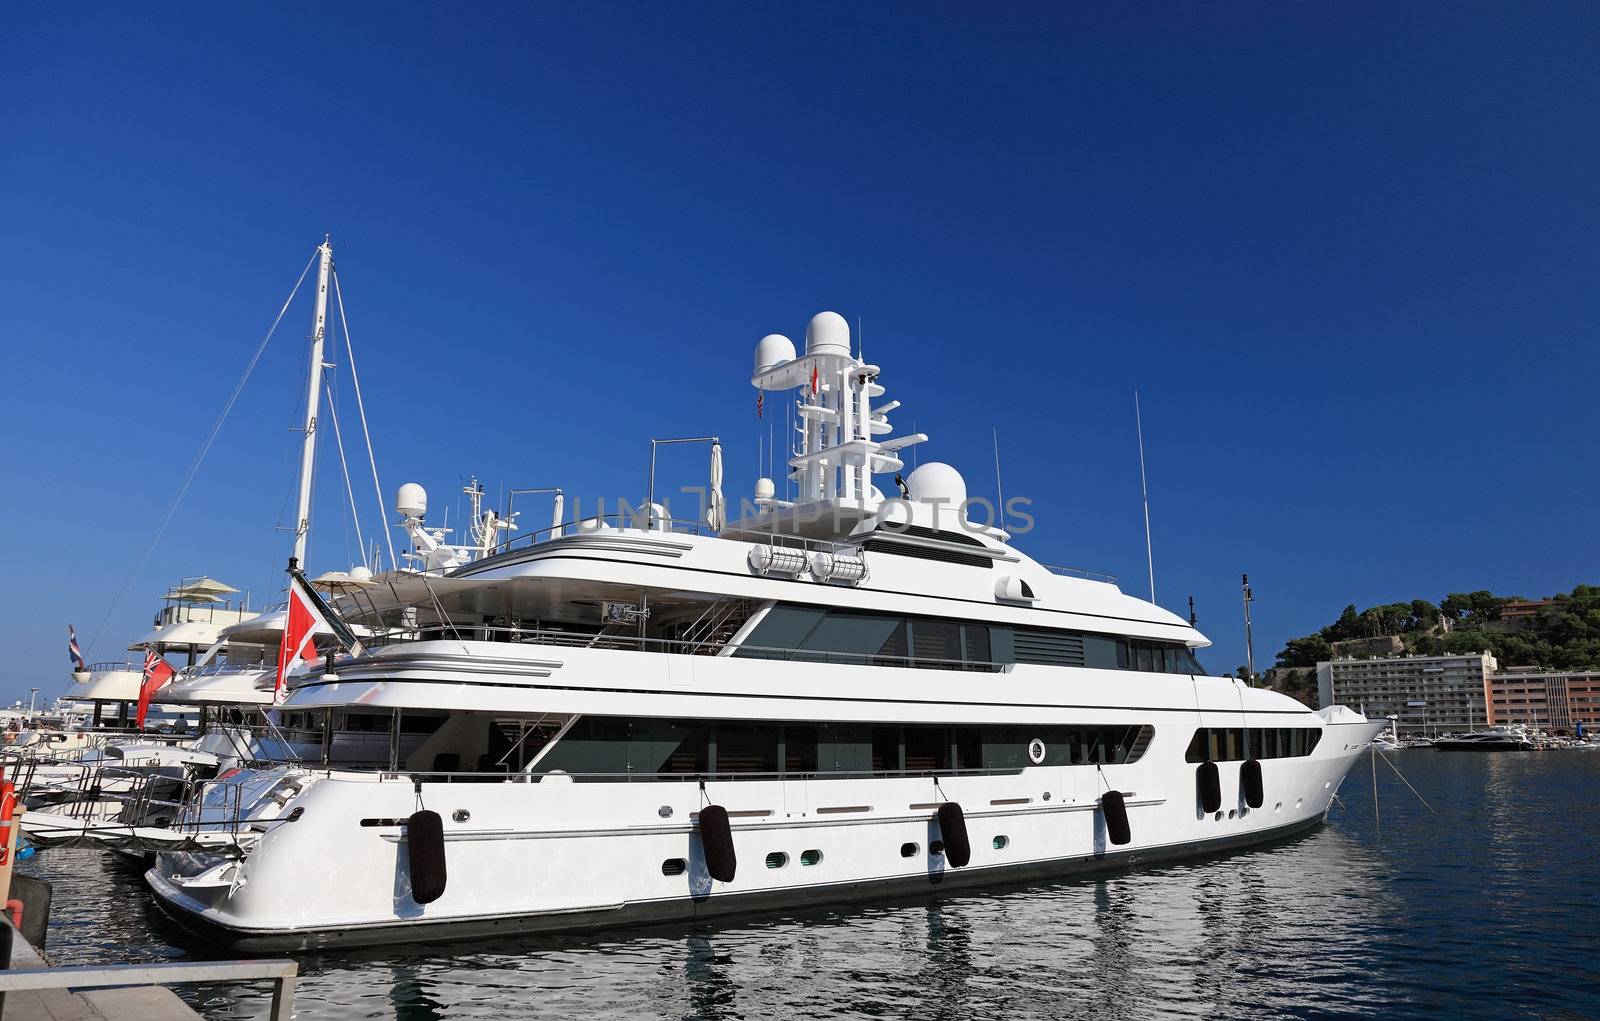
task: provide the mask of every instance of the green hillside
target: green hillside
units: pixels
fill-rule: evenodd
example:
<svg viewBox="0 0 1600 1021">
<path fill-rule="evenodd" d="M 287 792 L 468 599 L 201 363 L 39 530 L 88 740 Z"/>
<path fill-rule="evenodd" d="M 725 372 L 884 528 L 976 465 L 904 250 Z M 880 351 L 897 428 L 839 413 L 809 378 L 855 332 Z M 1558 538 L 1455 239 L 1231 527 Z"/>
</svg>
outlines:
<svg viewBox="0 0 1600 1021">
<path fill-rule="evenodd" d="M 1377 605 L 1358 611 L 1354 604 L 1348 605 L 1338 619 L 1313 634 L 1291 639 L 1276 656 L 1276 687 L 1313 706 L 1316 702 L 1314 664 L 1334 658 L 1334 642 L 1397 636 L 1408 653 L 1431 655 L 1490 651 L 1502 667 L 1529 666 L 1575 670 L 1600 668 L 1600 587 L 1579 585 L 1569 593 L 1554 595 L 1549 604 L 1528 615 L 1503 616 L 1506 604 L 1530 602 L 1522 596 L 1498 596 L 1486 590 L 1449 594 L 1436 604 L 1423 599 Z"/>
</svg>

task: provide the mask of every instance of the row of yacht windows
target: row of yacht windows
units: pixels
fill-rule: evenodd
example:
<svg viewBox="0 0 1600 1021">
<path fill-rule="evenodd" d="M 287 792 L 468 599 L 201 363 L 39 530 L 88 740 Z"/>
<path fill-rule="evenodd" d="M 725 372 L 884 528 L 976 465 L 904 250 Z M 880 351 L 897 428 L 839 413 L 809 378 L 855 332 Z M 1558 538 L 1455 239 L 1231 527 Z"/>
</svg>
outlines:
<svg viewBox="0 0 1600 1021">
<path fill-rule="evenodd" d="M 1080 726 L 980 726 L 884 725 L 861 723 L 784 723 L 760 721 L 715 723 L 635 718 L 587 717 L 578 720 L 533 766 L 537 775 L 557 771 L 600 779 L 711 775 L 919 774 L 967 771 L 1018 771 L 1030 765 L 1115 764 L 1137 761 L 1154 733 L 1150 725 Z"/>
<path fill-rule="evenodd" d="M 1195 732 L 1186 752 L 1186 761 L 1192 763 L 1207 761 L 1241 761 L 1253 758 L 1260 759 L 1307 756 L 1311 754 L 1320 739 L 1321 730 L 1312 728 L 1199 728 Z"/>
<path fill-rule="evenodd" d="M 780 603 L 772 607 L 734 653 L 742 657 L 961 670 L 997 671 L 1007 664 L 1022 663 L 1189 674 L 1205 673 L 1188 646 L 1089 633 L 935 618 L 913 617 Z"/>
</svg>

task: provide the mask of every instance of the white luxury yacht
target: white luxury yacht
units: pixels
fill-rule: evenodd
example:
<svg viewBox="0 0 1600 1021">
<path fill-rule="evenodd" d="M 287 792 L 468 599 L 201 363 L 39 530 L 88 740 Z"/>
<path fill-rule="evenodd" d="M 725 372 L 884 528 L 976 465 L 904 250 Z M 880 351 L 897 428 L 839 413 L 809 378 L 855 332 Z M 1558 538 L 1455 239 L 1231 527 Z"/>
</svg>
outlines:
<svg viewBox="0 0 1600 1021">
<path fill-rule="evenodd" d="M 227 628 L 256 618 L 260 613 L 249 608 L 248 599 L 234 600 L 239 590 L 208 577 L 184 578 L 164 594 L 162 608 L 156 613 L 151 630 L 128 645 L 128 651 L 182 657 L 177 669 L 191 667 L 218 642 Z M 68 701 L 91 705 L 91 730 L 109 726 L 121 731 L 132 730 L 132 708 L 138 704 L 143 672 L 141 661 L 91 663 L 89 670 L 73 674 L 74 688 L 63 697 Z M 105 715 L 109 707 L 115 712 L 114 722 Z"/>
<path fill-rule="evenodd" d="M 1185 619 L 1119 590 L 1112 580 L 1035 562 L 968 500 L 962 477 L 948 465 L 924 462 L 891 500 L 872 481 L 901 471 L 900 451 L 926 436 L 892 437 L 878 369 L 852 353 L 846 321 L 828 311 L 810 321 L 804 355 L 777 334 L 757 344 L 753 384 L 768 395 L 795 390 L 800 447 L 789 461 L 792 500 L 762 478 L 748 514 L 726 526 L 715 438 L 706 518 L 676 522 L 656 503 L 524 536 L 407 592 L 377 588 L 339 605 L 376 636 L 388 627 L 408 640 L 309 665 L 294 678 L 277 722 L 298 744 L 321 742 L 321 760 L 248 769 L 206 786 L 169 829 L 131 828 L 106 838 L 162 851 L 146 876 L 161 906 L 185 925 L 220 943 L 247 949 L 314 947 L 682 920 L 780 906 L 1083 872 L 1221 851 L 1288 836 L 1321 823 L 1340 780 L 1383 725 L 1341 706 L 1314 712 L 1283 695 L 1203 672 L 1193 653 L 1210 643 Z"/>
</svg>

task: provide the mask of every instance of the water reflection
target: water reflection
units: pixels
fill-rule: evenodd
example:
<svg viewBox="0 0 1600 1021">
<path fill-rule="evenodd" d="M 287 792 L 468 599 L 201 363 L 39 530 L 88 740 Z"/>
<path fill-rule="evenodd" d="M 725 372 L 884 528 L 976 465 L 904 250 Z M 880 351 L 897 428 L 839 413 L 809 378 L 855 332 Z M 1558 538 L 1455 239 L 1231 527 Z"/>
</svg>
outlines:
<svg viewBox="0 0 1600 1021">
<path fill-rule="evenodd" d="M 1431 816 L 1395 781 L 1381 782 L 1382 826 L 1373 824 L 1370 775 L 1353 776 L 1331 826 L 1294 841 L 1225 858 L 1089 879 L 797 913 L 698 929 L 647 929 L 586 937 L 444 944 L 424 949 L 385 948 L 305 958 L 298 1000 L 301 1018 L 500 1019 L 530 1015 L 701 1018 L 804 1016 L 1064 1017 L 1503 1016 L 1520 1012 L 1600 1014 L 1591 996 L 1600 946 L 1592 925 L 1600 906 L 1588 876 L 1600 846 L 1590 806 L 1600 800 L 1600 755 L 1460 756 L 1415 751 L 1395 759 L 1440 814 Z M 100 856 L 54 852 L 33 870 L 58 884 L 52 948 L 61 961 L 149 960 L 193 950 L 152 907 L 129 871 L 104 872 Z M 264 1017 L 265 988 L 187 993 L 210 1018 Z"/>
</svg>

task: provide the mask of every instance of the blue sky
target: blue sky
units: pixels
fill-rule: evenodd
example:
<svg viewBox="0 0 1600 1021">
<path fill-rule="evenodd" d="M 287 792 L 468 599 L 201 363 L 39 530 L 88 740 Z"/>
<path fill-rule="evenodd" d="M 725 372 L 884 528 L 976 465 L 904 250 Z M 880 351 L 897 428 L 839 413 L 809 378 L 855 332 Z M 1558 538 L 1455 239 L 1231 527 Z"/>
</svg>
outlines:
<svg viewBox="0 0 1600 1021">
<path fill-rule="evenodd" d="M 420 480 L 443 509 L 468 472 L 499 488 L 557 484 L 586 497 L 641 489 L 651 437 L 717 432 L 727 441 L 729 491 L 748 492 L 759 432 L 747 377 L 754 340 L 774 329 L 797 337 L 817 309 L 860 320 L 903 429 L 931 433 L 919 456 L 955 463 L 976 493 L 992 492 L 991 428 L 999 428 L 1007 494 L 1033 498 L 1040 525 L 1020 543 L 1038 558 L 1110 570 L 1141 593 L 1145 568 L 1131 391 L 1143 392 L 1159 601 L 1176 610 L 1193 593 L 1219 669 L 1243 662 L 1237 576 L 1255 582 L 1258 658 L 1358 604 L 1479 587 L 1536 596 L 1599 580 L 1595 461 L 1600 9 L 1589 3 L 1536 4 L 1054 5 L 553 5 L 203 7 L 11 5 L 0 38 L 0 336 L 11 383 L 4 411 L 9 584 L 0 589 L 0 699 L 63 689 L 67 622 L 106 659 L 145 628 L 162 589 L 181 575 L 208 573 L 271 599 L 286 548 L 308 306 L 292 309 L 163 539 L 102 630 L 101 625 L 254 346 L 322 233 L 333 233 L 385 488 Z M 335 458 L 322 459 L 312 568 L 343 568 L 352 554 Z M 703 452 L 664 457 L 663 478 L 699 483 Z"/>
</svg>

